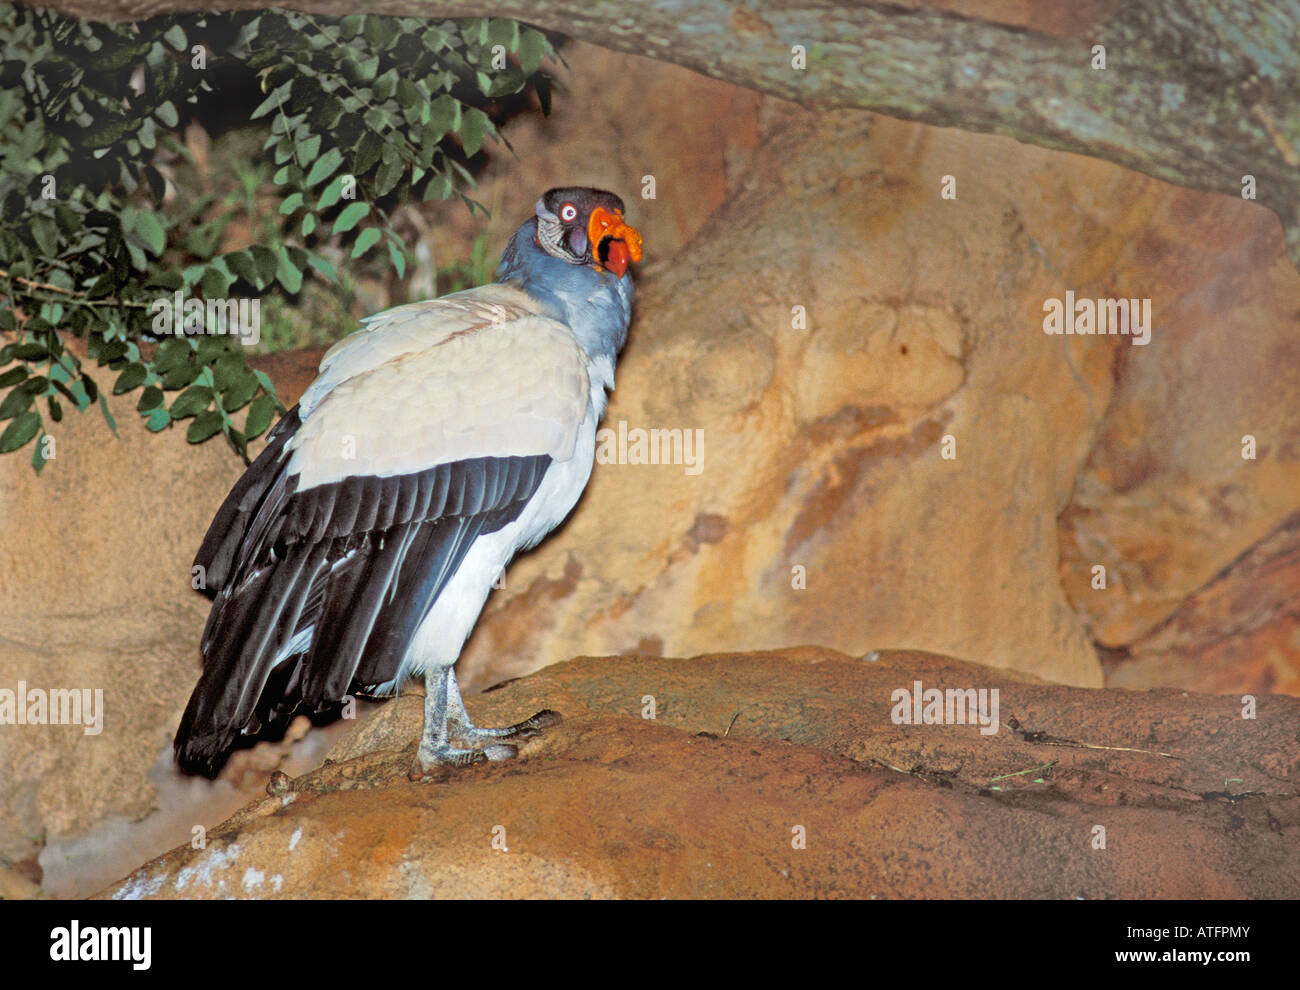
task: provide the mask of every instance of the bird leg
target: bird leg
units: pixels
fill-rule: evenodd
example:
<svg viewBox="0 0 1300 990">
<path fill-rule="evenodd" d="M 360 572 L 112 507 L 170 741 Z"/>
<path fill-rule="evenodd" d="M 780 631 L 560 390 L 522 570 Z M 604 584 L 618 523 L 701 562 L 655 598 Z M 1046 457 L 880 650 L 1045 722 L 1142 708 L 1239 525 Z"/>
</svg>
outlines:
<svg viewBox="0 0 1300 990">
<path fill-rule="evenodd" d="M 449 684 L 455 686 L 453 667 L 441 668 L 430 668 L 425 675 L 426 689 L 424 731 L 416 754 L 421 768 L 426 772 L 438 765 L 466 766 L 487 760 L 503 760 L 516 756 L 517 748 L 509 745 L 488 746 L 482 749 L 464 749 L 452 747 L 449 740 L 452 719 L 464 715 L 464 710 L 457 689 L 455 707 L 458 716 L 449 707 Z"/>
<path fill-rule="evenodd" d="M 546 709 L 515 725 L 503 728 L 480 728 L 473 725 L 465 709 L 454 673 L 454 667 L 443 668 L 430 668 L 426 673 L 425 721 L 423 734 L 417 752 L 420 768 L 426 772 L 438 765 L 466 766 L 487 760 L 498 761 L 509 759 L 517 755 L 517 746 L 488 741 L 532 738 L 543 728 L 560 722 L 559 714 Z M 480 744 L 481 748 L 456 748 L 449 743 L 452 736 L 472 744 Z"/>
<path fill-rule="evenodd" d="M 446 670 L 446 683 L 448 722 L 452 734 L 471 743 L 482 743 L 492 740 L 524 740 L 537 736 L 543 728 L 558 724 L 562 720 L 559 713 L 548 709 L 540 711 L 525 720 L 510 726 L 499 728 L 484 728 L 473 725 L 464 706 L 452 666 Z M 514 748 L 514 747 L 487 747 L 489 748 Z"/>
</svg>

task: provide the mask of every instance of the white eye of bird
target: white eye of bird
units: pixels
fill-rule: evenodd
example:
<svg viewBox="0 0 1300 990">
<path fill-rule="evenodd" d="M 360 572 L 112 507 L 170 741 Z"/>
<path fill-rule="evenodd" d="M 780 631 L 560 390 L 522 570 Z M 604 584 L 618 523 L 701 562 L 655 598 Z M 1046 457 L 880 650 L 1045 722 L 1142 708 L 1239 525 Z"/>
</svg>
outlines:
<svg viewBox="0 0 1300 990">
<path fill-rule="evenodd" d="M 576 206 L 571 203 L 564 203 L 561 208 L 559 215 L 562 221 L 567 222 L 571 222 L 577 218 L 578 212 Z"/>
</svg>

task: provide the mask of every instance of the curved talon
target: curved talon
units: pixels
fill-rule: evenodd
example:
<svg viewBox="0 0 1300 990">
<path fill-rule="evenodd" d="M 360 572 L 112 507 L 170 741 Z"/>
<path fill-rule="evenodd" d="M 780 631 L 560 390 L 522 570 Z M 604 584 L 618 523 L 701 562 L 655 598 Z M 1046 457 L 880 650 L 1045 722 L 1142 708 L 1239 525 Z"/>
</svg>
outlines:
<svg viewBox="0 0 1300 990">
<path fill-rule="evenodd" d="M 558 712 L 550 709 L 546 709 L 536 713 L 527 720 L 525 724 L 530 723 L 537 728 L 544 728 L 560 724 L 563 719 L 562 715 Z"/>
<path fill-rule="evenodd" d="M 448 746 L 443 746 L 428 752 L 422 749 L 417 755 L 418 763 L 426 773 L 438 766 L 454 766 L 463 767 L 486 761 L 489 757 L 484 750 L 472 749 L 461 749 Z"/>
<path fill-rule="evenodd" d="M 541 730 L 560 723 L 563 719 L 558 712 L 547 709 L 536 713 L 527 719 L 521 722 L 501 730 L 486 730 L 502 732 L 499 738 L 509 738 L 528 739 L 533 738 L 541 734 Z"/>
</svg>

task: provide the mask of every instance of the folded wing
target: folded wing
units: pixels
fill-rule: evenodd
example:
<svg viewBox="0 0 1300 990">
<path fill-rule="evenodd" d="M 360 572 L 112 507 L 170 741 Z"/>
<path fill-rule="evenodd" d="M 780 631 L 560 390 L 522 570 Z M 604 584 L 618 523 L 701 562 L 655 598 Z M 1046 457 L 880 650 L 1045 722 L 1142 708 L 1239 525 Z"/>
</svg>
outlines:
<svg viewBox="0 0 1300 990">
<path fill-rule="evenodd" d="M 388 311 L 328 352 L 320 376 L 270 434 L 266 448 L 222 504 L 196 557 L 214 603 L 200 644 L 205 668 L 176 735 L 177 758 L 189 770 L 213 774 L 239 737 L 285 721 L 300 706 L 327 711 L 351 691 L 389 691 L 402 675 L 412 637 L 476 539 L 517 519 L 552 464 L 572 458 L 579 428 L 587 412 L 588 379 L 581 350 L 563 325 L 541 314 L 525 293 L 493 286 Z"/>
</svg>

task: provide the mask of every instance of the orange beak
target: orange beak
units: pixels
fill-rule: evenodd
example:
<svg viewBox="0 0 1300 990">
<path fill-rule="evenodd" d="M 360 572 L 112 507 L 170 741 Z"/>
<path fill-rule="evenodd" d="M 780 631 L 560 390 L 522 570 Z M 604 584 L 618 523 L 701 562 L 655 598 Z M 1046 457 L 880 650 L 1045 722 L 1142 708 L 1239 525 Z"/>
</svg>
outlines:
<svg viewBox="0 0 1300 990">
<path fill-rule="evenodd" d="M 624 222 L 621 213 L 598 206 L 592 211 L 589 221 L 588 236 L 593 256 L 597 263 L 620 279 L 624 275 L 630 262 L 640 262 L 642 258 L 642 237 L 636 229 Z M 602 246 L 605 250 L 602 259 Z"/>
</svg>

